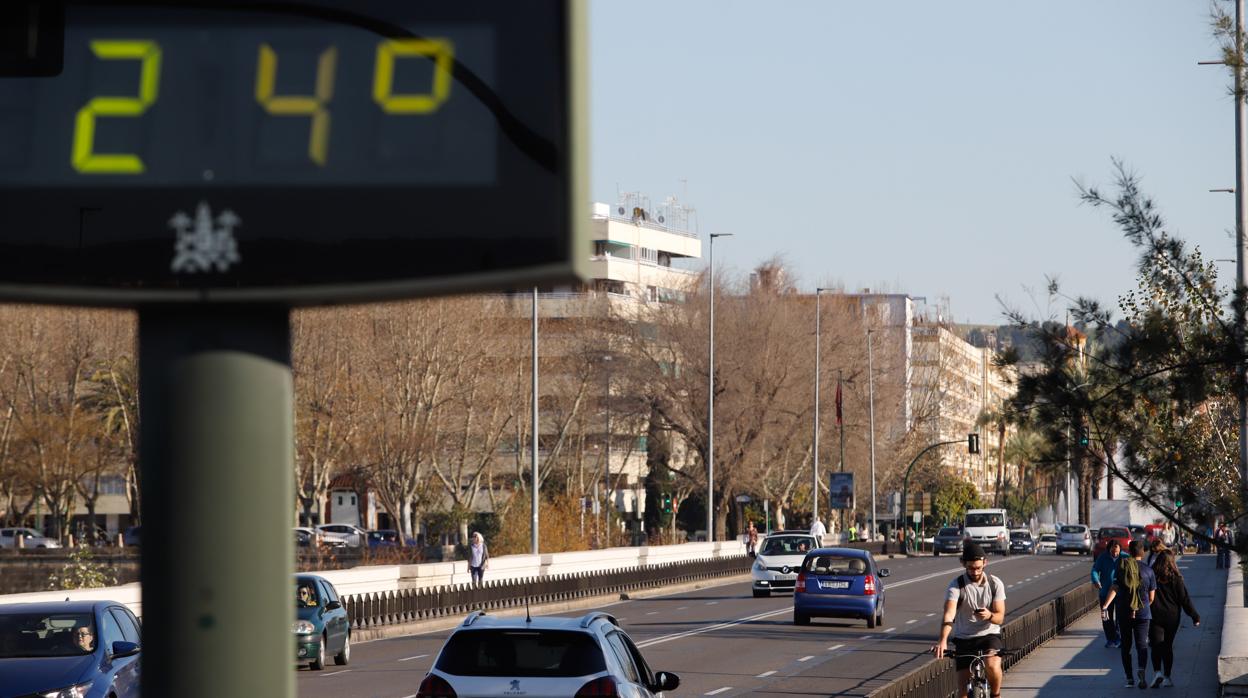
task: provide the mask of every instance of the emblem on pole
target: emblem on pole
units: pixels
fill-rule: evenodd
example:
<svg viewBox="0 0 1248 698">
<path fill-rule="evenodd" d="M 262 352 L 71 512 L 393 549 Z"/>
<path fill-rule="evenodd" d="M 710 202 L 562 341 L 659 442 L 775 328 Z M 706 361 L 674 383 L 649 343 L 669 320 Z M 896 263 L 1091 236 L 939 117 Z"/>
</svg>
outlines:
<svg viewBox="0 0 1248 698">
<path fill-rule="evenodd" d="M 237 242 L 233 232 L 235 227 L 241 225 L 241 220 L 228 208 L 214 218 L 208 204 L 202 200 L 197 206 L 194 218 L 179 210 L 169 221 L 168 225 L 176 231 L 175 254 L 171 264 L 171 271 L 192 273 L 213 271 L 226 272 L 231 265 L 240 261 Z"/>
</svg>

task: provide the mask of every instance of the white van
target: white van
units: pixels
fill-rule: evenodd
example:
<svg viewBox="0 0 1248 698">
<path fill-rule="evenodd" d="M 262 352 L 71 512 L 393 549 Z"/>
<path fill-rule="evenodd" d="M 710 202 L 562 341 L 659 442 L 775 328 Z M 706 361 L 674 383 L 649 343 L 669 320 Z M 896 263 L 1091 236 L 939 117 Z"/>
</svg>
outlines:
<svg viewBox="0 0 1248 698">
<path fill-rule="evenodd" d="M 978 544 L 986 551 L 995 551 L 1000 554 L 1009 555 L 1009 532 L 1007 526 L 1007 513 L 1005 509 L 973 509 L 967 511 L 964 518 L 964 532 L 965 540 L 972 541 Z"/>
</svg>

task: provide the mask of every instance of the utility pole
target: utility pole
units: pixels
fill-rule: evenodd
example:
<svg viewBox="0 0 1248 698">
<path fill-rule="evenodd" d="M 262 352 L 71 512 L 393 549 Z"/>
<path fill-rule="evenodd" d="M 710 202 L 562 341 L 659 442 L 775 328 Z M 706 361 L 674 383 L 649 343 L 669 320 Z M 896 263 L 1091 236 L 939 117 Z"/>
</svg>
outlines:
<svg viewBox="0 0 1248 698">
<path fill-rule="evenodd" d="M 873 376 L 872 330 L 868 329 L 867 335 L 868 343 L 868 373 L 869 395 L 869 418 L 870 468 L 871 488 L 870 492 L 871 502 L 871 539 L 878 535 L 876 505 L 876 479 L 875 456 L 874 409 Z"/>
<path fill-rule="evenodd" d="M 1245 140 L 1248 134 L 1244 105 L 1245 96 L 1244 49 L 1244 0 L 1236 0 L 1235 61 L 1234 65 L 1235 135 L 1236 178 L 1235 182 L 1237 295 L 1242 299 L 1248 284 L 1248 239 L 1246 235 L 1248 224 L 1245 220 L 1244 192 L 1248 175 L 1248 165 L 1245 161 Z M 1248 366 L 1244 362 L 1245 352 L 1248 348 L 1248 307 L 1241 306 L 1236 317 L 1236 337 L 1239 354 L 1237 377 L 1238 381 L 1239 419 L 1239 459 L 1240 491 L 1242 501 L 1248 501 Z M 1241 535 L 1248 534 L 1248 519 L 1240 518 L 1238 527 Z"/>
<path fill-rule="evenodd" d="M 532 344 L 531 348 L 532 362 L 532 372 L 531 387 L 532 391 L 531 482 L 531 554 L 539 555 L 539 471 L 538 462 L 539 440 L 538 385 L 538 290 L 536 286 L 532 289 Z"/>
</svg>

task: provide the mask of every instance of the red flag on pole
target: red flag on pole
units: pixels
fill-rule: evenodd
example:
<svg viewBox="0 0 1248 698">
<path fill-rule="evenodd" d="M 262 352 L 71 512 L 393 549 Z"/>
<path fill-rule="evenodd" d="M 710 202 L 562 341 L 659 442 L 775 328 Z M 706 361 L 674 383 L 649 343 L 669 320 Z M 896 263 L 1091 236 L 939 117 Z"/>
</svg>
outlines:
<svg viewBox="0 0 1248 698">
<path fill-rule="evenodd" d="M 838 426 L 842 425 L 842 393 L 840 380 L 838 381 L 835 398 L 835 403 L 836 423 Z"/>
</svg>

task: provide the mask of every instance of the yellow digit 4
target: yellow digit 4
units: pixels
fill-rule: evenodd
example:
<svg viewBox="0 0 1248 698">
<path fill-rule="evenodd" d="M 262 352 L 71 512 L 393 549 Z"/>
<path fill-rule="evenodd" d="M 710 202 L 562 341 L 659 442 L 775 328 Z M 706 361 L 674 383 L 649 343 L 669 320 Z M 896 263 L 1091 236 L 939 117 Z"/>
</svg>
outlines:
<svg viewBox="0 0 1248 698">
<path fill-rule="evenodd" d="M 93 53 L 103 60 L 140 60 L 139 93 L 137 97 L 110 96 L 95 97 L 77 112 L 72 148 L 72 165 L 78 172 L 101 174 L 139 174 L 145 170 L 142 160 L 134 154 L 98 154 L 93 151 L 96 117 L 135 117 L 143 114 L 157 99 L 162 54 L 159 45 L 153 41 L 139 40 L 96 40 L 89 43 Z"/>
<path fill-rule="evenodd" d="M 378 43 L 375 65 L 373 92 L 374 99 L 387 114 L 423 114 L 435 112 L 449 97 L 454 59 L 454 47 L 448 39 L 393 39 Z M 434 61 L 434 71 L 431 92 L 393 95 L 393 82 L 396 57 L 427 57 Z"/>
<path fill-rule="evenodd" d="M 311 130 L 308 152 L 310 158 L 320 166 L 325 166 L 330 128 L 330 115 L 325 105 L 332 99 L 337 54 L 336 47 L 331 46 L 319 55 L 315 84 L 314 96 L 298 95 L 274 95 L 277 70 L 277 54 L 268 44 L 264 43 L 260 47 L 256 87 L 256 98 L 269 114 L 281 116 L 311 116 Z"/>
</svg>

